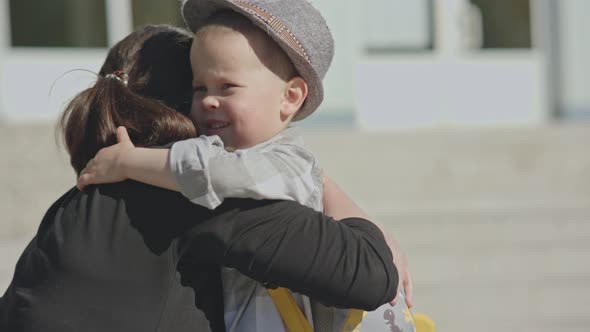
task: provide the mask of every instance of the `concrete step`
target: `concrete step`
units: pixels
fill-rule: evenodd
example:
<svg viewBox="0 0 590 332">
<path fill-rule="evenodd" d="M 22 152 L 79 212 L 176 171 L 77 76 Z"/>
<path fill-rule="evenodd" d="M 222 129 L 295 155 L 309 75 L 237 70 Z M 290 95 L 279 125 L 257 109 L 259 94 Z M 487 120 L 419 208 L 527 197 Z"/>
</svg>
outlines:
<svg viewBox="0 0 590 332">
<path fill-rule="evenodd" d="M 489 128 L 455 130 L 447 129 L 370 133 L 341 129 L 304 129 L 306 140 L 326 170 L 373 218 L 383 223 L 398 239 L 408 256 L 416 290 L 416 311 L 428 313 L 435 319 L 439 331 L 465 332 L 528 331 L 534 332 L 565 331 L 569 332 L 588 331 L 590 304 L 590 265 L 585 263 L 590 255 L 590 155 L 588 147 L 590 140 L 590 126 L 561 125 L 541 128 Z M 0 178 L 0 290 L 8 285 L 18 256 L 34 233 L 44 213 L 51 203 L 75 183 L 75 177 L 64 152 L 56 148 L 52 125 L 0 127 Z"/>
<path fill-rule="evenodd" d="M 365 207 L 385 213 L 429 210 L 455 210 L 509 207 L 541 207 L 547 204 L 590 206 L 590 126 L 564 126 L 536 128 L 492 128 L 452 130 L 448 129 L 399 132 L 361 133 L 352 130 L 314 131 L 306 132 L 306 139 L 311 149 L 316 153 L 327 173 L 334 178 Z"/>
</svg>

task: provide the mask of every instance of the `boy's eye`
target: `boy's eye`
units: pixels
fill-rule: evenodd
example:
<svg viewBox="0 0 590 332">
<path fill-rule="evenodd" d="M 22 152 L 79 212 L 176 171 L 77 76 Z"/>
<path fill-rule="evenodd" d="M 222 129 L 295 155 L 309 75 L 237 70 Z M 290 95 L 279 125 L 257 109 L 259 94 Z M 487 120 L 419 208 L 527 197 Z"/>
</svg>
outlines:
<svg viewBox="0 0 590 332">
<path fill-rule="evenodd" d="M 229 89 L 233 87 L 234 87 L 236 86 L 230 83 L 224 83 L 222 87 L 224 90 Z"/>
<path fill-rule="evenodd" d="M 207 90 L 205 86 L 197 86 L 194 88 L 194 92 L 197 93 L 202 92 L 206 92 Z"/>
</svg>

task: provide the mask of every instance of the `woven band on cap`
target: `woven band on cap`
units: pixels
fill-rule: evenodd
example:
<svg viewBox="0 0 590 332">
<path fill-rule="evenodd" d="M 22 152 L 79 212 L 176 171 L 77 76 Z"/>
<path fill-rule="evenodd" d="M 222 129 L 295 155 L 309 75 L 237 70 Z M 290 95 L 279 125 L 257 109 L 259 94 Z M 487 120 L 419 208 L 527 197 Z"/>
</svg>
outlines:
<svg viewBox="0 0 590 332">
<path fill-rule="evenodd" d="M 311 62 L 307 54 L 299 41 L 295 37 L 282 21 L 277 18 L 263 9 L 257 6 L 246 1 L 240 0 L 234 0 L 233 2 L 241 8 L 257 16 L 273 30 L 276 34 L 280 36 L 302 57 L 309 63 Z"/>
</svg>

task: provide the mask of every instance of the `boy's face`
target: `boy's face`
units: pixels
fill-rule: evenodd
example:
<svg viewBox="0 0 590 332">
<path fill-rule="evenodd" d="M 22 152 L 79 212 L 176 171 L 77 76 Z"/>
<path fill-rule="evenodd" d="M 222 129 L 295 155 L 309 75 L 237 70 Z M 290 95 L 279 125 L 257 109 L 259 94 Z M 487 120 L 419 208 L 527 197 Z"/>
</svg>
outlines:
<svg viewBox="0 0 590 332">
<path fill-rule="evenodd" d="M 254 32 L 245 34 L 225 28 L 216 27 L 199 33 L 195 38 L 191 51 L 191 61 L 194 93 L 192 102 L 191 117 L 202 135 L 219 135 L 226 146 L 238 149 L 247 148 L 265 141 L 280 132 L 288 123 L 281 115 L 281 108 L 283 104 L 286 82 L 276 75 L 264 65 L 252 48 L 262 44 Z"/>
</svg>

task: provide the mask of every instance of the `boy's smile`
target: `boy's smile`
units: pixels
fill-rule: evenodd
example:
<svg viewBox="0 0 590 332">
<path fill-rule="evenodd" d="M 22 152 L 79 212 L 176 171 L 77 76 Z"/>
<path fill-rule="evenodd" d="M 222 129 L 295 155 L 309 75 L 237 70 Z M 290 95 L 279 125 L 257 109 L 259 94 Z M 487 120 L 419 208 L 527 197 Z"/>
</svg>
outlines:
<svg viewBox="0 0 590 332">
<path fill-rule="evenodd" d="M 220 135 L 223 129 L 224 129 L 230 126 L 230 122 L 226 121 L 211 119 L 209 119 L 205 121 L 204 128 L 204 133 L 202 134 L 209 135 Z"/>
</svg>

